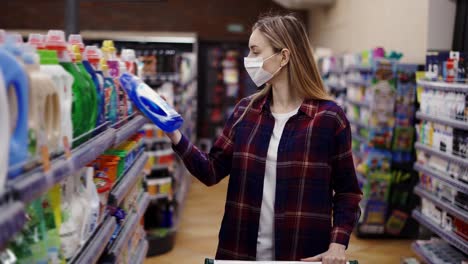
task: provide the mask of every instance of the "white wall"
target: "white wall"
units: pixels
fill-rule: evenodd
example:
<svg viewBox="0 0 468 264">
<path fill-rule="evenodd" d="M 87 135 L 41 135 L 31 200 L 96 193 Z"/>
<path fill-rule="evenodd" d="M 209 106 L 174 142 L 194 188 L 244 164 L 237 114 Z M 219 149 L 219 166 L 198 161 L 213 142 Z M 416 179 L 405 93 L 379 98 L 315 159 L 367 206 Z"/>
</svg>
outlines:
<svg viewBox="0 0 468 264">
<path fill-rule="evenodd" d="M 337 53 L 346 52 L 356 52 L 382 45 L 386 50 L 396 50 L 404 53 L 403 62 L 424 63 L 428 36 L 428 28 L 429 0 L 336 0 L 335 5 L 328 7 L 321 7 L 310 10 L 309 15 L 309 35 L 313 46 L 329 47 Z M 450 1 L 448 0 L 433 0 L 437 1 Z"/>
<path fill-rule="evenodd" d="M 428 35 L 427 48 L 434 50 L 450 50 L 452 47 L 453 35 L 455 19 L 456 9 L 456 0 L 429 0 L 428 19 Z"/>
</svg>

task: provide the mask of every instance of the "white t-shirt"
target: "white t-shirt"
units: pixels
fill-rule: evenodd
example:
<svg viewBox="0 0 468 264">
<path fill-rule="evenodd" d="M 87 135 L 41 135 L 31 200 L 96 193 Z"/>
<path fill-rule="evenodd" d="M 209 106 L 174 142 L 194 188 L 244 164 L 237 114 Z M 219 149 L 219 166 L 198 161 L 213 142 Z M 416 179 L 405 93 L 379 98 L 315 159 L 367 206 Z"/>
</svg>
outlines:
<svg viewBox="0 0 468 264">
<path fill-rule="evenodd" d="M 299 107 L 291 112 L 282 114 L 272 113 L 272 114 L 275 119 L 275 123 L 272 135 L 270 141 L 267 155 L 263 191 L 263 195 L 260 215 L 256 254 L 256 260 L 274 260 L 275 256 L 274 246 L 274 210 L 276 187 L 277 154 L 281 136 L 287 121 L 298 112 Z"/>
</svg>

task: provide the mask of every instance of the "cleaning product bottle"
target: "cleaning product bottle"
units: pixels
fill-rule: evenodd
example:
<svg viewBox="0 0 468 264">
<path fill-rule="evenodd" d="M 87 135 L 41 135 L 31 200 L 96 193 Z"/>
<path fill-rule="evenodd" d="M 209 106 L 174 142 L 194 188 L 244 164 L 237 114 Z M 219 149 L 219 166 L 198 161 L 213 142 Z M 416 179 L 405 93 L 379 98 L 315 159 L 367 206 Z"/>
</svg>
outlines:
<svg viewBox="0 0 468 264">
<path fill-rule="evenodd" d="M 85 174 L 86 178 L 84 182 L 85 184 L 84 193 L 86 198 L 85 201 L 87 201 L 87 210 L 84 216 L 84 222 L 82 230 L 82 241 L 86 241 L 94 232 L 98 225 L 100 209 L 100 205 L 99 196 L 96 187 L 94 183 L 94 167 L 86 167 Z"/>
<path fill-rule="evenodd" d="M 47 35 L 46 40 L 46 49 L 57 51 L 57 54 L 59 58 L 60 64 L 63 68 L 73 76 L 72 93 L 73 97 L 72 106 L 72 116 L 73 138 L 76 139 L 88 131 L 89 127 L 89 110 L 92 109 L 91 102 L 87 93 L 88 89 L 86 81 L 75 64 L 73 64 L 68 50 L 63 31 L 55 30 L 50 30 Z M 84 142 L 83 137 L 82 139 L 73 141 L 73 146 L 76 146 Z"/>
<path fill-rule="evenodd" d="M 120 78 L 120 82 L 130 98 L 137 108 L 141 111 L 159 127 L 166 132 L 172 132 L 181 127 L 184 119 L 164 100 L 152 89 L 137 77 L 127 73 L 125 73 Z"/>
<path fill-rule="evenodd" d="M 85 219 L 88 214 L 90 209 L 88 206 L 85 193 L 85 189 L 83 184 L 86 172 L 86 167 L 79 170 L 80 171 L 72 176 L 74 192 L 73 195 L 73 202 L 72 213 L 74 221 L 77 223 L 78 233 L 80 246 L 86 242 L 86 238 L 83 235 L 83 227 L 85 224 Z"/>
<path fill-rule="evenodd" d="M 138 68 L 137 61 L 136 57 L 135 50 L 131 49 L 123 49 L 121 55 L 121 59 L 124 61 L 128 72 L 133 75 L 138 76 Z"/>
<path fill-rule="evenodd" d="M 96 126 L 98 104 L 97 91 L 95 84 L 90 75 L 84 66 L 82 62 L 82 56 L 79 45 L 72 45 L 72 50 L 75 59 L 75 63 L 83 76 L 87 83 L 88 90 L 88 94 L 90 97 L 91 106 L 90 110 L 91 114 L 89 118 L 89 124 L 88 131 L 93 130 Z"/>
<path fill-rule="evenodd" d="M 57 208 L 60 214 L 60 186 L 56 184 L 42 199 L 42 205 L 47 233 L 46 242 L 47 240 L 47 252 L 49 263 L 60 263 L 61 256 L 60 251 L 61 246 L 59 233 L 60 227 L 60 221 L 57 217 Z"/>
<path fill-rule="evenodd" d="M 75 253 L 79 248 L 80 244 L 79 229 L 79 224 L 74 217 L 75 217 L 76 210 L 74 210 L 76 201 L 74 200 L 73 191 L 73 177 L 68 177 L 62 185 L 62 200 L 61 204 L 62 212 L 62 223 L 60 227 L 60 231 L 61 249 L 64 255 L 65 259 L 69 259 L 73 257 Z"/>
<path fill-rule="evenodd" d="M 91 75 L 96 87 L 98 103 L 97 120 L 96 126 L 99 126 L 105 122 L 104 99 L 105 101 L 104 94 L 104 77 L 102 71 L 98 70 L 99 63 L 100 57 L 98 48 L 95 46 L 86 46 L 83 55 L 83 64 L 90 75 Z"/>
<path fill-rule="evenodd" d="M 28 72 L 30 83 L 29 95 L 30 99 L 29 118 L 28 124 L 29 128 L 29 151 L 31 156 L 37 158 L 40 153 L 39 147 L 46 146 L 50 154 L 58 154 L 58 148 L 61 131 L 60 121 L 61 117 L 58 89 L 55 85 L 50 76 L 40 71 L 39 62 L 39 58 L 34 47 L 28 44 L 23 44 L 22 49 L 23 51 L 22 56 L 26 71 Z"/>
<path fill-rule="evenodd" d="M 112 40 L 104 40 L 103 42 L 102 49 L 104 57 L 107 61 L 109 68 L 109 73 L 114 82 L 118 96 L 118 115 L 119 119 L 127 120 L 127 103 L 126 94 L 120 86 L 118 79 L 121 73 L 120 72 L 121 67 L 120 66 L 119 61 L 116 54 L 116 50 L 114 44 Z"/>
<path fill-rule="evenodd" d="M 72 75 L 66 71 L 59 63 L 56 51 L 48 50 L 38 50 L 38 54 L 40 58 L 40 71 L 51 76 L 52 80 L 57 88 L 60 102 L 60 109 L 61 117 L 60 121 L 61 133 L 58 144 L 58 148 L 59 152 L 63 152 L 65 144 L 69 145 L 73 140 L 72 108 L 73 97 L 72 92 L 72 87 L 74 80 Z"/>
<path fill-rule="evenodd" d="M 8 160 L 9 156 L 8 155 L 10 136 L 10 129 L 1 129 L 0 132 L 0 193 L 3 192 L 4 187 L 7 176 L 8 164 Z M 4 85 L 5 85 L 4 79 L 1 70 L 0 73 L 0 124 L 10 124 L 9 115 L 9 108 L 7 95 L 7 91 Z"/>
<path fill-rule="evenodd" d="M 44 50 L 45 48 L 44 37 L 45 36 L 41 34 L 31 33 L 28 38 L 28 44 L 29 44 L 36 47 L 37 50 Z"/>
<path fill-rule="evenodd" d="M 82 63 L 87 72 L 91 77 L 93 81 L 94 85 L 96 89 L 96 94 L 98 102 L 97 109 L 97 116 L 96 127 L 100 125 L 105 122 L 104 112 L 102 112 L 103 106 L 101 104 L 102 100 L 103 80 L 100 80 L 96 72 L 93 68 L 90 62 L 89 62 L 85 53 L 86 49 L 82 39 L 82 36 L 78 34 L 71 34 L 69 37 L 69 43 L 72 45 L 78 45 L 80 51 L 82 55 Z"/>
<path fill-rule="evenodd" d="M 10 168 L 15 165 L 20 164 L 26 161 L 28 157 L 28 127 L 29 91 L 29 84 L 27 75 L 22 66 L 15 58 L 4 49 L 0 48 L 0 69 L 3 75 L 4 81 L 4 88 L 6 88 L 8 96 L 8 103 L 10 110 L 10 124 L 11 134 L 9 152 L 9 164 Z M 16 167 L 10 170 L 9 177 L 14 178 L 20 174 L 23 169 Z"/>
<path fill-rule="evenodd" d="M 132 104 L 131 106 L 131 101 L 124 90 L 120 85 L 118 78 L 114 79 L 117 81 L 119 88 L 120 86 L 121 96 L 121 100 L 122 100 L 126 103 L 121 106 L 123 107 L 122 110 L 125 118 L 133 113 Z M 123 74 L 128 72 L 126 64 L 123 60 L 119 60 L 119 68 L 120 66 L 119 73 L 119 77 Z"/>
<path fill-rule="evenodd" d="M 109 68 L 107 62 L 105 58 L 101 58 L 100 63 L 100 68 L 103 73 L 104 79 L 105 106 L 106 120 L 112 124 L 117 123 L 118 119 L 118 98 L 116 88 L 114 82 L 109 73 Z"/>
</svg>

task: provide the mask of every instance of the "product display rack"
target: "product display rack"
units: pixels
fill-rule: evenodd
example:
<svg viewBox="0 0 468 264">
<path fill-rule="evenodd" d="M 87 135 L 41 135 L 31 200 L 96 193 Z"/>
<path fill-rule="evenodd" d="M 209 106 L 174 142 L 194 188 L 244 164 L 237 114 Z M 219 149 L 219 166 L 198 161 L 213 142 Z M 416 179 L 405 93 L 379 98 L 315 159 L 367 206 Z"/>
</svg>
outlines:
<svg viewBox="0 0 468 264">
<path fill-rule="evenodd" d="M 64 155 L 50 161 L 50 171 L 44 171 L 43 167 L 39 166 L 25 173 L 6 183 L 6 190 L 4 195 L 8 195 L 14 202 L 7 201 L 1 206 L 5 213 L 0 215 L 0 225 L 3 230 L 8 230 L 9 232 L 2 233 L 0 244 L 0 249 L 3 250 L 7 242 L 18 232 L 22 229 L 26 220 L 25 217 L 24 205 L 34 200 L 47 191 L 53 186 L 80 169 L 103 153 L 109 148 L 113 146 L 117 146 L 139 130 L 143 124 L 147 122 L 146 118 L 138 115 L 134 115 L 123 121 L 128 122 L 118 128 L 108 127 L 103 130 L 102 126 L 93 131 L 103 131 L 91 139 L 71 151 L 71 155 L 68 159 Z"/>
<path fill-rule="evenodd" d="M 412 215 L 419 223 L 427 228 L 433 233 L 441 238 L 439 242 L 431 244 L 431 241 L 418 241 L 412 244 L 413 251 L 422 259 L 428 263 L 440 263 L 443 257 L 440 252 L 447 251 L 454 255 L 459 255 L 461 259 L 466 259 L 466 255 L 462 256 L 468 252 L 468 240 L 455 233 L 455 227 L 452 226 L 453 218 L 458 219 L 466 224 L 468 221 L 468 210 L 447 197 L 447 193 L 439 192 L 439 188 L 441 189 L 445 186 L 445 190 L 449 190 L 453 193 L 460 193 L 464 195 L 468 195 L 468 183 L 456 178 L 450 171 L 443 171 L 431 165 L 431 158 L 433 157 L 446 163 L 448 168 L 450 164 L 459 166 L 460 170 L 464 168 L 468 168 L 468 159 L 463 156 L 456 156 L 452 153 L 452 149 L 439 149 L 435 139 L 428 144 L 427 139 L 423 139 L 420 134 L 419 141 L 415 143 L 415 148 L 418 152 L 418 161 L 415 162 L 414 167 L 421 175 L 421 183 L 414 188 L 414 193 L 423 199 L 422 208 L 413 210 Z M 467 94 L 468 89 L 468 85 L 464 83 L 449 83 L 441 81 L 436 81 L 418 80 L 418 85 L 422 87 L 422 92 L 447 93 Z M 457 129 L 463 131 L 468 131 L 468 123 L 464 120 L 454 119 L 444 116 L 439 113 L 440 109 L 436 110 L 439 116 L 435 116 L 425 113 L 422 108 L 415 116 L 426 125 L 429 125 L 423 122 L 431 122 L 435 125 L 443 126 L 452 129 Z M 428 203 L 435 207 L 441 215 L 441 219 L 437 222 L 431 217 L 424 213 L 424 206 L 429 206 Z M 430 247 L 428 251 L 417 243 L 426 243 Z M 421 125 L 421 133 L 427 133 Z M 450 244 L 452 247 L 446 246 L 443 242 Z M 449 221 L 444 219 L 452 219 Z"/>
</svg>

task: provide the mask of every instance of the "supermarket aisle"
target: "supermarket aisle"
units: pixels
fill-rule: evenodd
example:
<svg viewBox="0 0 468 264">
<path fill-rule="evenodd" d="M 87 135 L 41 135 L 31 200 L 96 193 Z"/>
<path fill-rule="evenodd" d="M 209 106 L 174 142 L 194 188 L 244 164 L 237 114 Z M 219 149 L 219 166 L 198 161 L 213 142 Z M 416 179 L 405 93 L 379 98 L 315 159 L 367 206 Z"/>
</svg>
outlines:
<svg viewBox="0 0 468 264">
<path fill-rule="evenodd" d="M 147 259 L 144 264 L 201 264 L 206 256 L 213 256 L 216 249 L 219 229 L 222 217 L 228 180 L 226 179 L 216 186 L 208 188 L 195 179 L 194 179 L 190 188 L 185 207 L 183 212 L 181 226 L 177 238 L 175 248 L 167 254 L 160 256 Z M 387 264 L 399 263 L 402 257 L 414 256 L 410 248 L 411 240 L 361 240 L 353 237 L 351 243 L 347 252 L 349 259 L 356 259 L 360 261 L 360 264 L 372 263 Z"/>
</svg>

